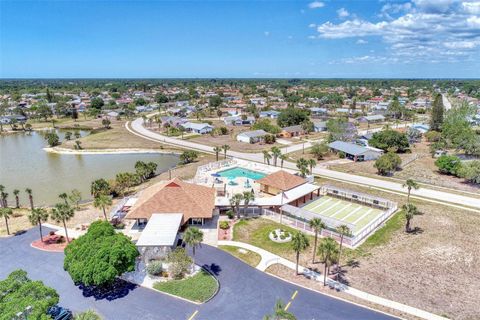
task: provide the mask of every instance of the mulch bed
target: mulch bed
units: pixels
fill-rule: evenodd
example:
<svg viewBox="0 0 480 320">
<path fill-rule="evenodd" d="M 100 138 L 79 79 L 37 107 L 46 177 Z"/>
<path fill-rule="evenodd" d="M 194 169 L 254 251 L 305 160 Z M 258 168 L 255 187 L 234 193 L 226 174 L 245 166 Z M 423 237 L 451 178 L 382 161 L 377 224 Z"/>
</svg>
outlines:
<svg viewBox="0 0 480 320">
<path fill-rule="evenodd" d="M 43 237 L 43 242 L 39 239 L 32 242 L 31 245 L 33 247 L 40 250 L 54 252 L 63 252 L 68 243 L 66 241 L 62 236 L 56 235 L 49 235 Z M 60 242 L 60 239 L 63 239 L 63 242 Z"/>
</svg>

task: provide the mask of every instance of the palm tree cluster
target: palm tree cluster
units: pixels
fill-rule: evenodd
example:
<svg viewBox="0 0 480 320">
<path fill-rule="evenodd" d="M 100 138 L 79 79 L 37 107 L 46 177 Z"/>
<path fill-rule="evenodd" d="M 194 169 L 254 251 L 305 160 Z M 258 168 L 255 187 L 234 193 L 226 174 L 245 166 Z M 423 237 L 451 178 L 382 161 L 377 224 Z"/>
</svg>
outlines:
<svg viewBox="0 0 480 320">
<path fill-rule="evenodd" d="M 242 193 L 238 193 L 233 195 L 230 199 L 230 204 L 232 208 L 232 210 L 236 213 L 237 217 L 237 219 L 240 219 L 240 206 L 243 201 L 244 209 L 244 213 L 246 217 L 248 214 L 246 209 L 247 209 L 249 204 L 255 200 L 255 195 L 253 191 L 245 191 Z"/>
<path fill-rule="evenodd" d="M 411 220 L 412 220 L 414 216 L 419 214 L 418 208 L 415 205 L 410 202 L 410 197 L 411 191 L 412 189 L 417 190 L 420 188 L 419 184 L 415 181 L 412 179 L 407 179 L 405 183 L 403 185 L 404 189 L 406 187 L 408 191 L 407 198 L 407 203 L 402 206 L 402 210 L 405 216 L 406 221 L 405 230 L 407 233 L 411 232 Z"/>
<path fill-rule="evenodd" d="M 316 165 L 316 161 L 313 159 L 305 160 L 307 159 L 301 158 L 297 161 L 296 165 L 298 170 L 299 170 L 302 177 L 306 177 L 309 174 L 313 174 L 313 169 Z"/>
<path fill-rule="evenodd" d="M 284 162 L 288 158 L 286 154 L 282 154 L 281 150 L 279 147 L 275 146 L 273 147 L 272 147 L 270 151 L 266 150 L 263 150 L 264 162 L 265 163 L 269 165 L 270 165 L 270 160 L 274 159 L 273 160 L 273 164 L 276 168 L 278 165 L 278 160 L 280 160 L 280 167 L 283 168 Z"/>
</svg>

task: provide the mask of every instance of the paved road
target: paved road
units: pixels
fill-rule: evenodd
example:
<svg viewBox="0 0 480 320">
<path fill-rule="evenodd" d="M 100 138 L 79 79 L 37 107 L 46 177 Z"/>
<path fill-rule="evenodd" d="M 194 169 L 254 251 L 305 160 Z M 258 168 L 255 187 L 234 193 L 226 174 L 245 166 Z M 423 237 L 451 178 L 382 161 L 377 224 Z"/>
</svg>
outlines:
<svg viewBox="0 0 480 320">
<path fill-rule="evenodd" d="M 57 290 L 60 295 L 60 304 L 75 311 L 95 309 L 107 319 L 121 320 L 126 319 L 188 319 L 198 309 L 195 319 L 223 320 L 227 319 L 244 320 L 261 319 L 266 314 L 271 312 L 278 297 L 286 302 L 290 301 L 294 291 L 299 291 L 292 303 L 290 309 L 299 319 L 323 319 L 327 320 L 350 319 L 395 319 L 392 317 L 311 291 L 299 287 L 270 276 L 247 265 L 221 250 L 205 245 L 197 251 L 196 262 L 211 268 L 216 274 L 221 286 L 219 293 L 210 301 L 202 305 L 196 305 L 147 289 L 133 286 L 129 289 L 119 290 L 118 294 L 106 297 L 94 296 L 74 286 L 69 276 L 63 269 L 63 254 L 44 252 L 31 248 L 29 244 L 38 237 L 38 229 L 32 229 L 21 235 L 0 240 L 0 278 L 4 278 L 12 271 L 19 268 L 25 269 L 32 279 L 38 279 Z"/>
<path fill-rule="evenodd" d="M 402 193 L 406 193 L 406 189 L 402 187 L 402 184 L 394 182 L 350 174 L 327 169 L 318 166 L 313 170 L 314 174 L 333 179 L 342 180 L 347 182 L 361 184 L 367 186 L 385 189 L 396 192 Z M 186 140 L 182 140 L 170 137 L 167 137 L 149 130 L 144 127 L 142 117 L 131 122 L 131 128 L 135 134 L 144 138 L 186 148 L 212 153 L 213 147 Z M 415 196 L 432 199 L 436 201 L 447 202 L 457 205 L 464 206 L 468 206 L 473 208 L 480 209 L 480 199 L 427 188 L 423 187 L 417 190 L 412 190 L 411 194 Z M 263 153 L 245 153 L 231 150 L 226 153 L 231 157 L 258 162 L 263 162 Z M 302 149 L 302 144 L 285 147 L 282 152 L 286 149 L 290 152 Z M 284 162 L 284 167 L 292 169 L 296 169 L 296 164 L 289 162 Z M 311 143 L 307 142 L 305 148 L 309 147 Z"/>
</svg>

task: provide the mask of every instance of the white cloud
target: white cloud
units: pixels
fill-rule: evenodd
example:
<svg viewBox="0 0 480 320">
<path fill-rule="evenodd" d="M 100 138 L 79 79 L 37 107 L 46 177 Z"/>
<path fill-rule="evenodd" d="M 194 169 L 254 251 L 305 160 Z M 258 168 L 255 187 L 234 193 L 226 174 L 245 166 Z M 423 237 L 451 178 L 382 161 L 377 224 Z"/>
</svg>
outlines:
<svg viewBox="0 0 480 320">
<path fill-rule="evenodd" d="M 366 44 L 369 42 L 363 39 L 358 39 L 356 42 L 356 44 L 361 44 L 359 45 Z"/>
<path fill-rule="evenodd" d="M 407 61 L 414 59 L 418 61 L 457 61 L 459 57 L 468 58 L 480 56 L 480 16 L 476 13 L 480 8 L 480 1 L 456 0 L 413 0 L 413 3 L 395 4 L 387 3 L 382 8 L 380 15 L 386 18 L 379 21 L 371 20 L 363 20 L 353 16 L 348 20 L 337 24 L 329 21 L 317 26 L 318 38 L 330 39 L 359 38 L 358 44 L 362 43 L 362 37 L 379 37 L 386 46 L 386 61 L 393 61 L 392 58 L 401 58 Z M 389 15 L 395 15 L 394 19 Z"/>
<path fill-rule="evenodd" d="M 345 18 L 349 16 L 350 14 L 345 8 L 341 8 L 336 11 L 340 19 L 341 18 Z"/>
<path fill-rule="evenodd" d="M 311 28 L 315 28 L 317 25 L 313 23 L 311 23 L 311 25 L 310 23 L 308 27 Z"/>
<path fill-rule="evenodd" d="M 309 2 L 308 7 L 311 9 L 316 9 L 324 7 L 326 5 L 323 2 L 319 1 L 314 1 L 310 3 Z"/>
<path fill-rule="evenodd" d="M 270 32 L 268 31 L 264 31 L 264 36 L 268 37 L 269 35 L 270 37 Z"/>
</svg>

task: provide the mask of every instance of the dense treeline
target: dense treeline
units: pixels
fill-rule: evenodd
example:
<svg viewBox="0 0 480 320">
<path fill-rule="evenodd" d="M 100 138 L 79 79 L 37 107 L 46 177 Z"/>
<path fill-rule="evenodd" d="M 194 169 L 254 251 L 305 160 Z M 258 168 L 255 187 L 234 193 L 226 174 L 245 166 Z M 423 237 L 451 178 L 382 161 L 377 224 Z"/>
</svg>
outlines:
<svg viewBox="0 0 480 320">
<path fill-rule="evenodd" d="M 280 90 L 299 85 L 305 85 L 311 89 L 315 88 L 330 87 L 353 87 L 364 86 L 373 88 L 386 89 L 404 86 L 414 88 L 424 88 L 429 90 L 435 87 L 444 89 L 456 87 L 470 93 L 474 93 L 479 92 L 480 84 L 480 80 L 460 79 L 457 80 L 453 79 L 5 79 L 0 81 L 0 93 L 29 93 L 44 92 L 45 87 L 48 87 L 55 91 L 62 90 L 73 92 L 100 90 L 107 90 L 111 92 L 123 92 L 129 89 L 133 89 L 146 91 L 149 87 L 164 86 L 180 86 L 189 87 L 197 85 L 203 86 L 209 88 L 226 85 L 234 87 L 250 87 L 253 92 L 257 90 L 256 86 L 264 84 L 277 88 Z"/>
</svg>

